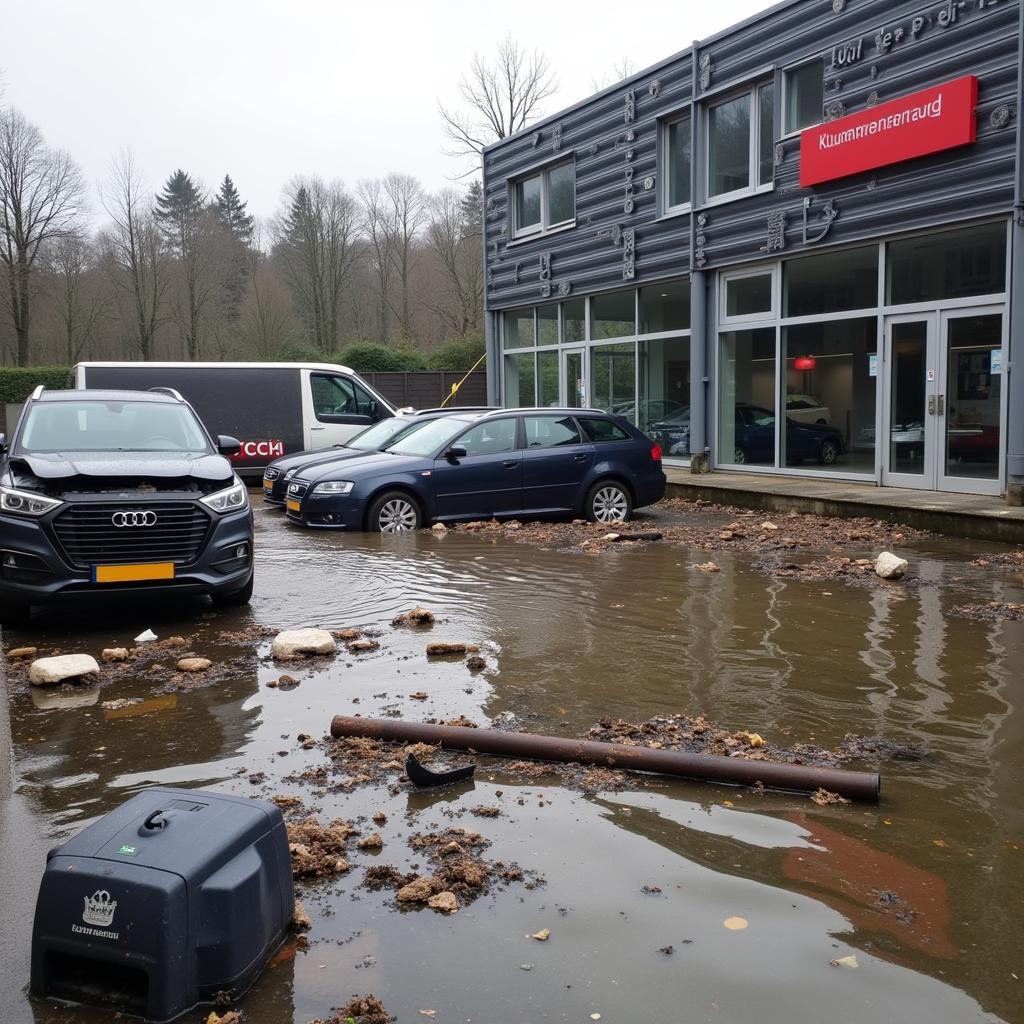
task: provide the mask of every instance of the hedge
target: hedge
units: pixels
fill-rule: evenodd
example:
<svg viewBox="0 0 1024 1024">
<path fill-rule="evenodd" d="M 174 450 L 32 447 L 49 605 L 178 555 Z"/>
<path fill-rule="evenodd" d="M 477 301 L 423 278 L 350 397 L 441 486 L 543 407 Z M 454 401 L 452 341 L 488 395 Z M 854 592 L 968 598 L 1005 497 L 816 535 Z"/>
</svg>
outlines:
<svg viewBox="0 0 1024 1024">
<path fill-rule="evenodd" d="M 427 363 L 423 353 L 410 347 L 385 345 L 374 343 L 362 342 L 350 344 L 341 349 L 332 360 L 347 366 L 359 373 L 384 372 L 413 372 L 427 369 Z"/>
<path fill-rule="evenodd" d="M 72 372 L 70 367 L 1 367 L 0 372 L 0 402 L 7 404 L 16 404 L 24 402 L 38 385 L 43 385 L 47 388 L 56 389 L 68 388 L 72 381 Z"/>
</svg>

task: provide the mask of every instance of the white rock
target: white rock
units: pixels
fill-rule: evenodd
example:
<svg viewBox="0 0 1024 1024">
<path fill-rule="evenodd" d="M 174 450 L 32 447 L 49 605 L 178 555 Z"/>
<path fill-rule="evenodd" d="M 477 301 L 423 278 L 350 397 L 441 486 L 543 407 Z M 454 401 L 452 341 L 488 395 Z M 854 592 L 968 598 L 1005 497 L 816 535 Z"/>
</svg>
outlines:
<svg viewBox="0 0 1024 1024">
<path fill-rule="evenodd" d="M 877 558 L 874 566 L 876 575 L 883 579 L 899 579 L 905 576 L 909 564 L 907 560 L 903 559 L 888 551 L 883 551 Z"/>
<path fill-rule="evenodd" d="M 432 531 L 436 534 L 444 534 L 448 532 L 448 528 L 445 524 L 438 522 L 431 527 Z"/>
<path fill-rule="evenodd" d="M 157 639 L 157 635 L 150 629 L 148 629 L 139 634 L 135 639 L 135 643 L 143 643 L 152 641 Z"/>
<path fill-rule="evenodd" d="M 336 653 L 336 642 L 333 636 L 326 630 L 314 628 L 287 630 L 281 632 L 273 639 L 271 653 L 274 659 L 287 660 L 308 655 L 328 655 Z"/>
<path fill-rule="evenodd" d="M 88 675 L 99 673 L 99 664 L 90 654 L 71 654 L 37 659 L 30 665 L 29 680 L 33 685 L 42 686 L 56 685 L 68 680 L 76 679 Z"/>
</svg>

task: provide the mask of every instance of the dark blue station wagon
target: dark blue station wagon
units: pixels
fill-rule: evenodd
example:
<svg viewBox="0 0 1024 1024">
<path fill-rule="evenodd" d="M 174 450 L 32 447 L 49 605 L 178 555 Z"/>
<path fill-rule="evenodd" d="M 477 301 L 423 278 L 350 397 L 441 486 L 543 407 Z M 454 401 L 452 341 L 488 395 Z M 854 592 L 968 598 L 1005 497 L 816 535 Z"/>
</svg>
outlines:
<svg viewBox="0 0 1024 1024">
<path fill-rule="evenodd" d="M 413 530 L 432 522 L 515 516 L 584 515 L 592 521 L 609 523 L 629 519 L 633 510 L 662 499 L 666 484 L 659 447 L 622 417 L 591 410 L 567 409 L 505 409 L 489 412 L 455 414 L 431 421 L 378 452 L 302 472 L 289 483 L 286 508 L 289 521 L 312 527 L 393 532 Z"/>
</svg>

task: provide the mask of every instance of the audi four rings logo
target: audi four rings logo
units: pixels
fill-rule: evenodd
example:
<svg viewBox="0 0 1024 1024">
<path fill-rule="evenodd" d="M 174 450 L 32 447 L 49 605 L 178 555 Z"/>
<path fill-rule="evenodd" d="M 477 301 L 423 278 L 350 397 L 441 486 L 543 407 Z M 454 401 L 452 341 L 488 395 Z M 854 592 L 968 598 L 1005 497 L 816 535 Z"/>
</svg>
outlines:
<svg viewBox="0 0 1024 1024">
<path fill-rule="evenodd" d="M 154 526 L 157 521 L 157 514 L 152 511 L 119 511 L 112 514 L 111 521 L 115 528 L 146 527 Z"/>
</svg>

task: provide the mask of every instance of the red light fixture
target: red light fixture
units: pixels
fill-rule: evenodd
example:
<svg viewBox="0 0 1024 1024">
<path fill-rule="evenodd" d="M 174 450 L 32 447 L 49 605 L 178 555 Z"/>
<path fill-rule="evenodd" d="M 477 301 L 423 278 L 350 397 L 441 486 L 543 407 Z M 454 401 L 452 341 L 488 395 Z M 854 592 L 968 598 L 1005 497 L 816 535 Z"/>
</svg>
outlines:
<svg viewBox="0 0 1024 1024">
<path fill-rule="evenodd" d="M 794 358 L 794 369 L 798 371 L 812 371 L 816 369 L 816 358 L 812 356 L 799 356 Z"/>
<path fill-rule="evenodd" d="M 653 462 L 661 462 L 663 453 L 660 444 L 654 443 L 651 449 L 651 457 Z"/>
</svg>

